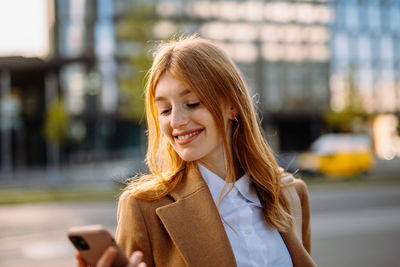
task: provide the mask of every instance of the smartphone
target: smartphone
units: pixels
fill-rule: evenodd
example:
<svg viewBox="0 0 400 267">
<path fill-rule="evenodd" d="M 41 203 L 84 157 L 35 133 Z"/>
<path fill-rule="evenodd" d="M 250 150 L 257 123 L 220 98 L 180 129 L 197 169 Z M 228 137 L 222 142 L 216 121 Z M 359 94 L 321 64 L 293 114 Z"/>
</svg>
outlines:
<svg viewBox="0 0 400 267">
<path fill-rule="evenodd" d="M 74 246 L 79 252 L 81 256 L 84 260 L 89 266 L 95 266 L 102 255 L 106 249 L 110 246 L 117 248 L 118 254 L 111 267 L 120 267 L 128 265 L 128 259 L 124 253 L 116 243 L 113 237 L 106 228 L 101 225 L 88 225 L 86 226 L 79 226 L 73 227 L 68 230 L 67 236 Z"/>
</svg>

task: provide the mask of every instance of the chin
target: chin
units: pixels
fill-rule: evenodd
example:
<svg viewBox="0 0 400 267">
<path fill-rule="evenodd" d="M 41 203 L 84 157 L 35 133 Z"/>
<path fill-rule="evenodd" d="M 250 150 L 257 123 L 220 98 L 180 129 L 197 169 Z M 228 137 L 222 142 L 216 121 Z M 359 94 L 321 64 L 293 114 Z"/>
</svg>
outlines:
<svg viewBox="0 0 400 267">
<path fill-rule="evenodd" d="M 178 153 L 179 157 L 180 156 L 182 160 L 187 161 L 195 161 L 201 158 L 198 154 L 192 153 L 182 152 L 184 153 Z"/>
</svg>

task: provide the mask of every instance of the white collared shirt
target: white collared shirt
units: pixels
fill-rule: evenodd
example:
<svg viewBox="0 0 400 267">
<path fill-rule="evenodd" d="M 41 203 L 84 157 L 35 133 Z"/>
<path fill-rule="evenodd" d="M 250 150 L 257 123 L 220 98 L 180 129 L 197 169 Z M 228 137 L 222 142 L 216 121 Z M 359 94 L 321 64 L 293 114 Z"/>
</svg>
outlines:
<svg viewBox="0 0 400 267">
<path fill-rule="evenodd" d="M 281 236 L 278 231 L 266 223 L 263 215 L 262 206 L 254 188 L 251 183 L 250 179 L 246 173 L 245 175 L 235 182 L 232 191 L 221 201 L 219 210 L 223 218 L 223 223 L 237 262 L 238 267 L 256 266 L 271 267 L 291 267 L 293 266 L 289 252 Z M 218 200 L 225 182 L 224 180 L 200 164 L 198 164 L 201 175 L 207 184 L 216 205 L 218 206 Z M 228 191 L 231 185 L 229 183 L 224 192 Z"/>
</svg>

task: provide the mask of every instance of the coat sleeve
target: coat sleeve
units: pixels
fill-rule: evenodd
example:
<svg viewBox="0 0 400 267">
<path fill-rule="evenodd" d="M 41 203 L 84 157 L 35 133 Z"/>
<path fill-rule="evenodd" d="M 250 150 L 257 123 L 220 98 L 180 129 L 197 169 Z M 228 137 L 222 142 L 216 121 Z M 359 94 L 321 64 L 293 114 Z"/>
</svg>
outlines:
<svg viewBox="0 0 400 267">
<path fill-rule="evenodd" d="M 309 195 L 306 184 L 305 184 L 303 180 L 299 179 L 296 179 L 296 190 L 298 194 L 301 203 L 302 223 L 302 239 L 304 248 L 308 251 L 309 254 L 311 254 L 311 236 L 310 215 L 310 210 Z"/>
<path fill-rule="evenodd" d="M 149 267 L 154 265 L 152 254 L 151 245 L 144 217 L 142 213 L 139 201 L 129 192 L 124 192 L 119 199 L 118 210 L 117 216 L 118 224 L 116 232 L 116 240 L 118 244 L 126 254 L 128 259 L 134 251 L 138 250 L 143 252 L 144 256 L 144 260 Z"/>
</svg>

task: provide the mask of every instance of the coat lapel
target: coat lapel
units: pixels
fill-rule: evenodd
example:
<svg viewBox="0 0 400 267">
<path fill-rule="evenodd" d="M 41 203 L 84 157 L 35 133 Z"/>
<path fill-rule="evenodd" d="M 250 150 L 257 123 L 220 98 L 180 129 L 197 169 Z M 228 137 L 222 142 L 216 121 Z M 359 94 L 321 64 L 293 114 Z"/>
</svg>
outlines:
<svg viewBox="0 0 400 267">
<path fill-rule="evenodd" d="M 169 234 L 174 243 L 189 266 L 236 266 L 235 258 L 223 225 L 221 221 L 220 216 L 207 186 L 197 169 L 193 169 L 187 173 L 177 188 L 170 195 L 175 201 L 174 203 L 158 208 L 156 212 Z"/>
<path fill-rule="evenodd" d="M 181 182 L 170 195 L 175 201 L 168 205 L 158 208 L 156 212 L 170 236 L 172 240 L 180 252 L 188 266 L 236 266 L 235 258 L 219 214 L 208 188 L 201 176 L 198 170 L 193 168 L 185 176 Z M 294 267 L 314 267 L 316 266 L 311 257 L 304 248 L 296 234 L 295 229 L 291 229 L 287 232 L 282 232 L 281 235 L 288 249 L 292 259 Z"/>
</svg>

